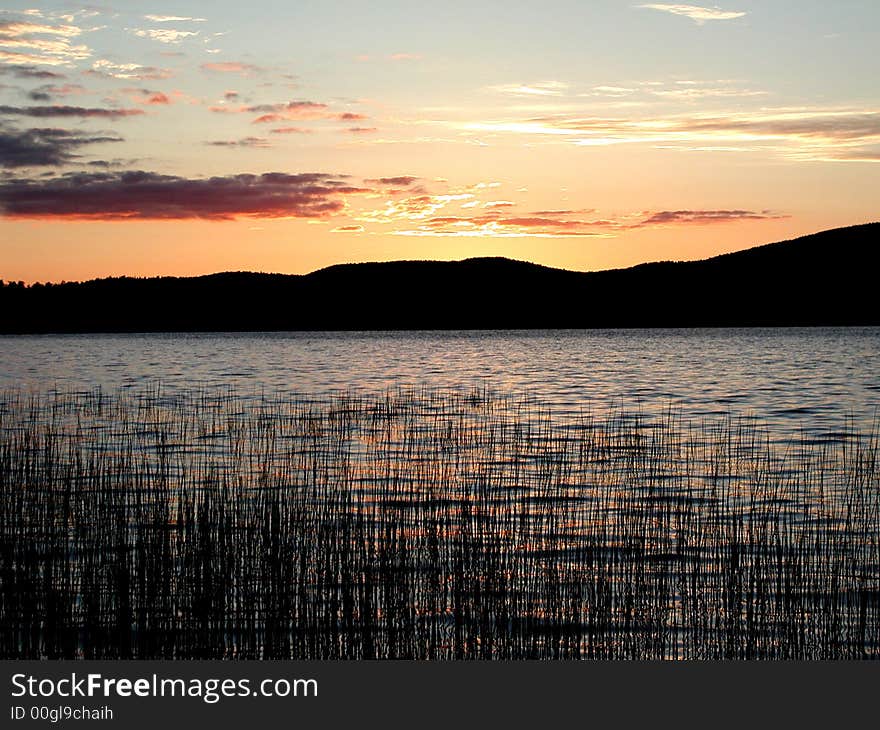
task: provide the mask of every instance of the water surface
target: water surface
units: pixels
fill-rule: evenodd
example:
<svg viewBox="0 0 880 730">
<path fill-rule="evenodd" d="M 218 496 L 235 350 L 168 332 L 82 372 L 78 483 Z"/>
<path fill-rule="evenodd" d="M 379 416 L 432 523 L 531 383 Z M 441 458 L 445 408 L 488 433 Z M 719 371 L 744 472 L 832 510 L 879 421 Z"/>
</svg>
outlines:
<svg viewBox="0 0 880 730">
<path fill-rule="evenodd" d="M 440 388 L 488 388 L 494 391 L 532 396 L 561 416 L 616 406 L 651 413 L 673 406 L 696 419 L 730 413 L 754 416 L 778 434 L 806 429 L 833 434 L 847 419 L 864 430 L 870 427 L 880 404 L 880 328 L 820 328 L 390 332 L 354 333 L 207 333 L 16 336 L 0 338 L 0 389 L 135 389 L 160 383 L 169 391 L 198 387 L 233 387 L 240 392 L 307 393 L 318 397 L 341 390 L 376 392 L 399 386 L 430 386 Z"/>
</svg>

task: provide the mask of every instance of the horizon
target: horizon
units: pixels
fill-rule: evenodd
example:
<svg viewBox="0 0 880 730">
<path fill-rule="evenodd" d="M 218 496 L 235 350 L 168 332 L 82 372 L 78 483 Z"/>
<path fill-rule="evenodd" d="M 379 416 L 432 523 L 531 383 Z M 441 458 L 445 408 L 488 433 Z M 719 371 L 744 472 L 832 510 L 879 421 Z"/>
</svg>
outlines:
<svg viewBox="0 0 880 730">
<path fill-rule="evenodd" d="M 758 244 L 698 259 L 659 259 L 643 261 L 627 266 L 604 269 L 578 270 L 548 265 L 524 259 L 515 259 L 505 256 L 482 256 L 478 255 L 457 259 L 407 259 L 344 261 L 334 263 L 299 274 L 278 271 L 231 269 L 185 275 L 163 274 L 145 276 L 128 274 L 123 274 L 75 280 L 39 281 L 7 280 L 0 278 L 0 285 L 53 286 L 64 284 L 80 284 L 111 279 L 203 278 L 228 274 L 246 274 L 262 276 L 308 276 L 330 269 L 349 266 L 415 263 L 431 264 L 436 263 L 462 263 L 479 260 L 493 260 L 517 263 L 571 273 L 581 273 L 586 274 L 628 270 L 641 266 L 659 264 L 698 263 L 728 254 L 742 253 L 776 244 L 794 243 L 801 239 L 831 232 L 873 225 L 880 225 L 880 220 L 854 224 L 838 228 L 815 231 L 796 238 Z"/>
<path fill-rule="evenodd" d="M 244 18 L 232 2 L 175 2 L 173 16 L 159 3 L 134 0 L 118 10 L 53 1 L 10 0 L 0 10 L 0 279 L 30 283 L 92 280 L 111 277 L 201 276 L 232 271 L 303 275 L 344 263 L 444 261 L 499 257 L 572 271 L 604 271 L 660 261 L 693 261 L 877 219 L 875 191 L 880 183 L 880 64 L 875 56 L 880 6 L 855 0 L 841 4 L 725 0 L 717 5 L 599 1 L 588 5 L 561 0 L 536 8 L 492 2 L 414 8 L 397 1 L 291 6 L 278 0 L 258 1 Z"/>
</svg>

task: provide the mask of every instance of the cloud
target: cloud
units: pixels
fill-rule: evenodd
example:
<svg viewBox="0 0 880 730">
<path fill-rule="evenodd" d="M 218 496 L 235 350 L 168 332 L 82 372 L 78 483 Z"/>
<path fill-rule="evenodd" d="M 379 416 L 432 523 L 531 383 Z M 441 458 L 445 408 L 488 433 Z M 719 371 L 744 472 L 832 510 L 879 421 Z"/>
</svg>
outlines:
<svg viewBox="0 0 880 730">
<path fill-rule="evenodd" d="M 122 159 L 118 158 L 111 160 L 105 160 L 101 159 L 88 161 L 85 164 L 90 167 L 105 169 L 128 167 L 138 160 L 128 159 Z"/>
<path fill-rule="evenodd" d="M 0 75 L 9 74 L 22 79 L 54 79 L 58 80 L 67 78 L 65 74 L 37 68 L 33 66 L 21 66 L 8 65 L 4 66 L 0 66 Z"/>
<path fill-rule="evenodd" d="M 389 55 L 389 59 L 393 61 L 408 61 L 419 60 L 423 58 L 420 54 L 408 53 L 394 53 Z"/>
<path fill-rule="evenodd" d="M 77 173 L 46 179 L 14 179 L 0 183 L 0 211 L 8 218 L 120 221 L 129 220 L 167 220 L 190 219 L 223 220 L 271 218 L 325 218 L 344 211 L 346 197 L 371 192 L 336 176 L 319 173 L 288 174 L 279 172 L 192 179 L 141 171 L 128 171 L 117 173 Z"/>
<path fill-rule="evenodd" d="M 581 96 L 600 96 L 618 98 L 628 96 L 636 92 L 638 89 L 613 85 L 600 85 L 592 88 L 591 92 L 587 94 L 581 94 Z"/>
<path fill-rule="evenodd" d="M 766 91 L 760 91 L 747 89 L 725 88 L 722 87 L 714 88 L 686 87 L 688 88 L 656 89 L 649 91 L 652 95 L 663 98 L 668 98 L 682 100 L 696 100 L 706 98 L 743 98 L 768 95 Z"/>
<path fill-rule="evenodd" d="M 375 185 L 399 187 L 408 187 L 420 179 L 418 177 L 407 175 L 399 176 L 373 178 L 368 178 L 364 180 L 365 183 Z"/>
<path fill-rule="evenodd" d="M 254 119 L 252 123 L 255 124 L 260 124 L 277 123 L 288 119 L 284 116 L 279 114 L 264 114 Z M 211 111 L 222 111 L 213 107 Z"/>
<path fill-rule="evenodd" d="M 147 97 L 143 102 L 148 105 L 167 105 L 171 103 L 170 98 L 162 92 L 154 92 Z"/>
<path fill-rule="evenodd" d="M 357 216 L 358 221 L 390 225 L 410 224 L 391 231 L 393 235 L 430 237 L 515 237 L 560 238 L 609 237 L 625 230 L 678 225 L 704 225 L 747 220 L 764 220 L 788 217 L 770 210 L 756 211 L 736 209 L 711 210 L 640 211 L 602 218 L 591 209 L 566 209 L 539 211 L 534 213 L 517 214 L 511 210 L 517 206 L 511 201 L 490 201 L 483 203 L 472 193 L 454 193 L 443 195 L 431 195 L 426 193 L 394 201 L 386 201 L 383 208 L 364 212 Z M 460 211 L 448 215 L 445 209 L 456 202 Z M 373 184 L 379 180 L 364 180 Z"/>
<path fill-rule="evenodd" d="M 578 210 L 570 209 L 552 209 L 548 210 L 533 211 L 530 215 L 539 217 L 558 216 L 564 216 L 590 214 L 596 211 L 593 209 L 582 209 Z"/>
<path fill-rule="evenodd" d="M 146 105 L 170 105 L 172 102 L 171 98 L 161 91 L 155 91 L 145 88 L 128 88 L 121 91 L 131 95 L 132 101 L 139 104 Z"/>
<path fill-rule="evenodd" d="M 674 211 L 662 211 L 651 213 L 641 221 L 630 226 L 636 228 L 662 226 L 673 224 L 692 224 L 701 225 L 724 222 L 748 220 L 767 220 L 788 218 L 788 215 L 775 213 L 769 210 L 758 211 L 740 210 L 676 210 Z"/>
<path fill-rule="evenodd" d="M 85 73 L 89 75 L 94 75 L 125 80 L 162 80 L 170 78 L 173 74 L 170 70 L 151 66 L 144 66 L 134 63 L 118 64 L 105 59 L 99 59 L 93 63 L 93 68 Z"/>
<path fill-rule="evenodd" d="M 741 149 L 751 151 L 765 151 L 795 160 L 858 159 L 852 154 L 880 144 L 880 109 L 833 109 L 807 108 L 803 109 L 764 109 L 753 112 L 715 113 L 629 119 L 564 115 L 547 116 L 515 121 L 484 122 L 464 124 L 464 129 L 486 132 L 560 136 L 579 146 L 603 146 L 619 144 L 649 144 L 654 146 L 707 151 Z"/>
<path fill-rule="evenodd" d="M 11 168 L 38 166 L 60 166 L 74 161 L 79 157 L 74 153 L 81 147 L 87 145 L 124 141 L 119 137 L 106 134 L 97 134 L 50 128 L 37 128 L 22 130 L 16 130 L 0 127 L 0 166 Z"/>
<path fill-rule="evenodd" d="M 22 107 L 0 106 L 0 114 L 25 116 L 36 118 L 52 118 L 56 117 L 63 118 L 99 118 L 114 119 L 140 115 L 145 112 L 138 109 L 121 109 L 89 108 L 69 106 L 56 105 L 52 106 L 40 106 Z"/>
<path fill-rule="evenodd" d="M 642 8 L 656 10 L 665 12 L 690 18 L 699 24 L 712 20 L 727 20 L 739 18 L 745 16 L 747 13 L 743 11 L 726 11 L 715 7 L 709 8 L 698 6 L 683 4 L 644 4 L 637 7 Z"/>
<path fill-rule="evenodd" d="M 288 126 L 284 127 L 277 128 L 270 130 L 270 134 L 312 134 L 314 130 L 310 129 L 301 127 Z"/>
<path fill-rule="evenodd" d="M 349 112 L 345 112 L 336 115 L 335 118 L 340 121 L 361 121 L 369 119 L 370 117 L 366 115 L 358 113 Z"/>
<path fill-rule="evenodd" d="M 432 217 L 439 211 L 453 202 L 471 200 L 475 197 L 472 193 L 454 193 L 439 195 L 431 195 L 426 193 L 394 201 L 386 201 L 384 208 L 365 212 L 360 217 L 365 221 L 372 221 L 384 224 L 389 224 L 401 221 L 422 221 Z"/>
<path fill-rule="evenodd" d="M 235 140 L 223 141 L 225 140 L 207 142 L 206 144 L 213 146 L 226 147 L 239 147 L 262 148 L 267 148 L 271 146 L 269 142 L 264 138 L 250 136 Z"/>
<path fill-rule="evenodd" d="M 359 225 L 346 225 L 344 226 L 340 226 L 335 228 L 330 231 L 332 233 L 359 233 L 365 230 L 363 226 Z"/>
<path fill-rule="evenodd" d="M 46 57 L 33 54 L 8 51 L 0 49 L 0 64 L 25 65 L 43 65 L 58 66 L 67 64 L 65 60 L 58 58 Z"/>
<path fill-rule="evenodd" d="M 354 134 L 358 135 L 363 134 L 371 134 L 376 132 L 379 130 L 375 127 L 350 127 L 340 130 L 342 132 Z"/>
<path fill-rule="evenodd" d="M 0 52 L 0 62 L 13 63 L 21 62 L 42 65 L 58 65 L 67 64 L 90 57 L 92 52 L 86 45 L 74 45 L 71 41 L 83 32 L 81 28 L 71 24 L 57 25 L 14 20 L 0 20 L 0 45 L 4 50 Z"/>
<path fill-rule="evenodd" d="M 262 71 L 260 67 L 253 64 L 238 62 L 208 62 L 201 64 L 201 69 L 208 72 L 221 73 L 233 73 L 245 76 L 253 75 Z"/>
<path fill-rule="evenodd" d="M 299 100 L 285 103 L 253 105 L 230 110 L 245 113 L 254 113 L 262 114 L 251 123 L 269 123 L 287 120 L 298 120 L 322 118 L 326 116 L 327 106 L 326 104 L 311 101 Z"/>
<path fill-rule="evenodd" d="M 252 124 L 270 124 L 284 121 L 329 119 L 341 121 L 356 121 L 370 118 L 364 115 L 352 113 L 329 113 L 328 104 L 306 100 L 294 100 L 289 102 L 233 106 L 222 104 L 210 106 L 209 110 L 215 113 L 230 114 L 259 114 L 252 120 Z"/>
<path fill-rule="evenodd" d="M 554 215 L 541 216 L 536 214 L 517 216 L 506 215 L 496 210 L 491 209 L 478 215 L 429 217 L 421 221 L 416 228 L 393 231 L 393 235 L 451 237 L 515 237 L 560 238 L 610 237 L 623 230 L 676 225 L 702 225 L 749 220 L 766 220 L 784 218 L 788 216 L 767 211 L 729 210 L 687 210 L 648 212 L 624 215 L 614 218 L 572 218 L 567 216 L 584 211 L 551 211 Z"/>
<path fill-rule="evenodd" d="M 449 216 L 429 218 L 416 228 L 392 231 L 394 235 L 431 237 L 505 237 L 565 238 L 604 237 L 612 235 L 606 228 L 616 228 L 607 221 L 570 220 L 536 217 L 504 217 L 494 210 L 477 216 Z"/>
<path fill-rule="evenodd" d="M 61 86 L 48 84 L 39 87 L 28 92 L 28 96 L 31 100 L 36 101 L 46 102 L 57 96 L 64 96 L 87 93 L 85 88 L 77 84 L 65 84 Z"/>
<path fill-rule="evenodd" d="M 129 29 L 133 34 L 142 38 L 148 38 L 166 44 L 177 44 L 189 37 L 199 36 L 199 31 L 188 31 L 173 29 Z"/>
<path fill-rule="evenodd" d="M 147 20 L 160 23 L 169 22 L 206 22 L 206 18 L 201 18 L 181 16 L 159 15 L 148 14 L 143 16 Z"/>
<path fill-rule="evenodd" d="M 568 88 L 568 84 L 560 81 L 542 81 L 530 84 L 507 84 L 488 87 L 489 89 L 498 93 L 519 96 L 558 96 L 563 94 Z"/>
<path fill-rule="evenodd" d="M 848 161 L 865 162 L 880 162 L 880 149 L 865 149 L 863 150 L 840 151 L 832 158 L 825 158 L 817 157 L 813 159 L 823 161 L 835 161 L 844 162 Z"/>
</svg>

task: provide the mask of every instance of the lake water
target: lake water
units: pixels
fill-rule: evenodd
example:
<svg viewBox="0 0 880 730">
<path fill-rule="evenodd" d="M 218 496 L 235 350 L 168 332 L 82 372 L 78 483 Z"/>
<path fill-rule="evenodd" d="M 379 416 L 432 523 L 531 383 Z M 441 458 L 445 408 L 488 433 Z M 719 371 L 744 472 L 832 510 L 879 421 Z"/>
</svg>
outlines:
<svg viewBox="0 0 880 730">
<path fill-rule="evenodd" d="M 399 386 L 431 386 L 445 389 L 483 387 L 502 393 L 533 397 L 561 415 L 619 407 L 651 413 L 673 406 L 694 419 L 724 415 L 754 416 L 778 435 L 805 430 L 834 433 L 849 419 L 861 429 L 870 429 L 880 407 L 880 328 L 828 328 L 560 331 L 468 331 L 372 333 L 230 333 L 39 336 L 0 337 L 0 389 L 137 389 L 160 383 L 165 390 L 232 386 L 241 393 L 294 392 L 317 396 L 350 389 L 371 393 Z"/>
<path fill-rule="evenodd" d="M 662 659 L 880 659 L 880 478 L 877 437 L 865 438 L 880 409 L 880 329 L 847 329 L 118 335 L 10 337 L 0 341 L 0 584 L 0 657 L 175 658 Z M 618 416 L 639 410 L 645 419 Z"/>
</svg>

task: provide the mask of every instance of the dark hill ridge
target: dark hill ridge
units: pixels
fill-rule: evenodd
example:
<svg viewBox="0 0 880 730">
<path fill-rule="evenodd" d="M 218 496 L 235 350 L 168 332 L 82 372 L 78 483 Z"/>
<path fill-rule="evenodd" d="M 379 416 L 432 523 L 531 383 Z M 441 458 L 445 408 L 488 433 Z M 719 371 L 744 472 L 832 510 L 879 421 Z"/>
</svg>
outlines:
<svg viewBox="0 0 880 730">
<path fill-rule="evenodd" d="M 230 272 L 197 277 L 113 278 L 56 285 L 0 288 L 0 333 L 168 331 L 550 328 L 697 326 L 880 325 L 880 298 L 877 294 L 879 222 L 823 232 L 695 262 L 660 262 L 601 272 L 574 272 L 501 258 L 474 258 L 456 262 L 408 261 L 335 265 L 304 276 Z"/>
</svg>

